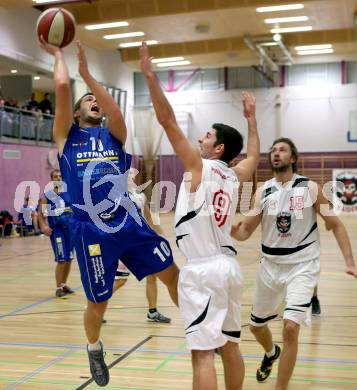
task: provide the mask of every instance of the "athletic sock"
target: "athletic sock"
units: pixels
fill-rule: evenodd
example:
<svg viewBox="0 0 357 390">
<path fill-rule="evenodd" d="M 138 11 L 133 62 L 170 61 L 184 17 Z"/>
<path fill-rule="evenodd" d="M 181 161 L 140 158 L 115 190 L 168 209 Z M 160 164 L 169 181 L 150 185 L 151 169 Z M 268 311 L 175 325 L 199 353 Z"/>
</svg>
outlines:
<svg viewBox="0 0 357 390">
<path fill-rule="evenodd" d="M 98 341 L 92 344 L 90 343 L 88 343 L 88 350 L 91 351 L 97 351 L 101 350 L 101 346 L 99 338 Z"/>
<path fill-rule="evenodd" d="M 273 345 L 273 349 L 269 352 L 266 353 L 266 356 L 269 358 L 273 357 L 275 355 L 276 351 L 276 348 L 274 343 Z"/>
<path fill-rule="evenodd" d="M 157 308 L 151 308 L 153 309 L 149 309 L 149 313 L 152 314 L 156 312 L 157 312 Z"/>
</svg>

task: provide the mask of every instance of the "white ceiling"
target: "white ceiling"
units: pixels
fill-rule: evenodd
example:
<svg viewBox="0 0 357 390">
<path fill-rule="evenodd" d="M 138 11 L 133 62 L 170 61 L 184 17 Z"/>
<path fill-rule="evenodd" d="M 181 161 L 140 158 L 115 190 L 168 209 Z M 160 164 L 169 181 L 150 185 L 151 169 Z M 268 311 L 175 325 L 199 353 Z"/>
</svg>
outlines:
<svg viewBox="0 0 357 390">
<path fill-rule="evenodd" d="M 33 89 L 48 92 L 53 92 L 54 90 L 53 76 L 49 74 L 44 74 L 44 72 L 39 72 L 35 69 L 23 64 L 3 56 L 0 56 L 0 76 L 4 75 L 8 76 L 11 75 L 11 70 L 16 69 L 18 72 L 13 76 L 22 75 L 31 75 L 31 77 L 38 76 L 40 77 L 40 80 L 33 80 Z"/>
<path fill-rule="evenodd" d="M 264 19 L 270 17 L 295 16 L 305 15 L 309 17 L 308 22 L 284 23 L 279 27 L 288 27 L 292 25 L 312 25 L 312 32 L 290 33 L 283 35 L 283 41 L 293 56 L 294 63 L 319 62 L 349 60 L 357 60 L 357 47 L 354 17 L 357 7 L 357 0 L 241 0 L 85 0 L 61 4 L 75 15 L 78 24 L 77 35 L 86 45 L 98 50 L 117 50 L 119 43 L 137 40 L 136 38 L 116 40 L 105 40 L 102 35 L 132 31 L 145 31 L 144 38 L 158 40 L 159 44 L 151 47 L 152 54 L 157 57 L 182 56 L 191 61 L 191 67 L 236 66 L 259 64 L 258 56 L 249 49 L 243 41 L 243 37 L 272 36 L 270 29 L 277 26 L 265 24 Z M 294 49 L 296 45 L 332 43 L 336 53 L 330 55 L 298 57 Z M 256 13 L 256 6 L 262 6 L 295 3 L 303 3 L 305 8 L 300 10 L 265 13 Z M 88 31 L 83 28 L 87 24 L 101 23 L 126 19 L 130 26 L 112 29 Z M 121 49 L 123 61 L 138 70 L 138 48 Z M 33 0 L 0 0 L 0 6 L 9 7 L 33 7 Z M 196 30 L 197 25 L 208 25 L 208 31 L 203 33 Z"/>
</svg>

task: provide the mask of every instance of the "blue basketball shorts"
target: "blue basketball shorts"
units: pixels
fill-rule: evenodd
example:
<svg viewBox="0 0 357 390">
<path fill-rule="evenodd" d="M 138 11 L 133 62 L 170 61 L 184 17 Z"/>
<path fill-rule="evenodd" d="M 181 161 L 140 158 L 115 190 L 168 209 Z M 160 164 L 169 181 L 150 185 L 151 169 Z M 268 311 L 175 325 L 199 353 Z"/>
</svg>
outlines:
<svg viewBox="0 0 357 390">
<path fill-rule="evenodd" d="M 141 216 L 141 226 L 129 216 L 125 226 L 117 232 L 113 233 L 104 232 L 91 221 L 78 220 L 74 218 L 71 221 L 71 229 L 75 242 L 76 254 L 80 270 L 82 283 L 88 300 L 95 302 L 107 301 L 112 295 L 113 284 L 118 266 L 119 259 L 139 281 L 149 275 L 163 271 L 173 263 L 172 253 L 168 240 L 158 235 Z M 115 220 L 110 222 L 111 227 L 121 224 Z"/>
<path fill-rule="evenodd" d="M 74 246 L 72 241 L 69 227 L 52 227 L 52 233 L 50 237 L 51 243 L 55 256 L 55 262 L 65 262 L 73 260 L 73 254 Z"/>
</svg>

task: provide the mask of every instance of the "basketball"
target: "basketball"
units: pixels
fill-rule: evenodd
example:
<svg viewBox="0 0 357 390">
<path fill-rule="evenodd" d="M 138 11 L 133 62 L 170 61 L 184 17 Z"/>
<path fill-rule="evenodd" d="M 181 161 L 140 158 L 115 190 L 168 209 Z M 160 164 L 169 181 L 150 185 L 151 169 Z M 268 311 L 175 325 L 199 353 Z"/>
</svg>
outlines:
<svg viewBox="0 0 357 390">
<path fill-rule="evenodd" d="M 40 39 L 41 34 L 45 41 L 50 44 L 61 48 L 66 46 L 71 43 L 74 37 L 75 33 L 75 20 L 73 15 L 68 11 L 62 8 L 51 8 L 41 13 L 37 21 L 37 34 Z"/>
</svg>

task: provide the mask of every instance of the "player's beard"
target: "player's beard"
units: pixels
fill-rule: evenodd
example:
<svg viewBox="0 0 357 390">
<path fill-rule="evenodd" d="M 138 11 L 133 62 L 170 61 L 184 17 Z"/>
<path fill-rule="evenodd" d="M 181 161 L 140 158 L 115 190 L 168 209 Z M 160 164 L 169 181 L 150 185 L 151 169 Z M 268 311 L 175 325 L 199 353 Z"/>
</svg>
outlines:
<svg viewBox="0 0 357 390">
<path fill-rule="evenodd" d="M 84 118 L 84 122 L 88 123 L 92 125 L 101 125 L 103 118 L 102 116 L 98 117 L 94 117 L 90 115 L 88 115 Z"/>
<path fill-rule="evenodd" d="M 289 163 L 276 167 L 272 165 L 272 169 L 273 173 L 283 173 L 289 170 L 292 166 L 292 164 L 290 163 Z"/>
</svg>

